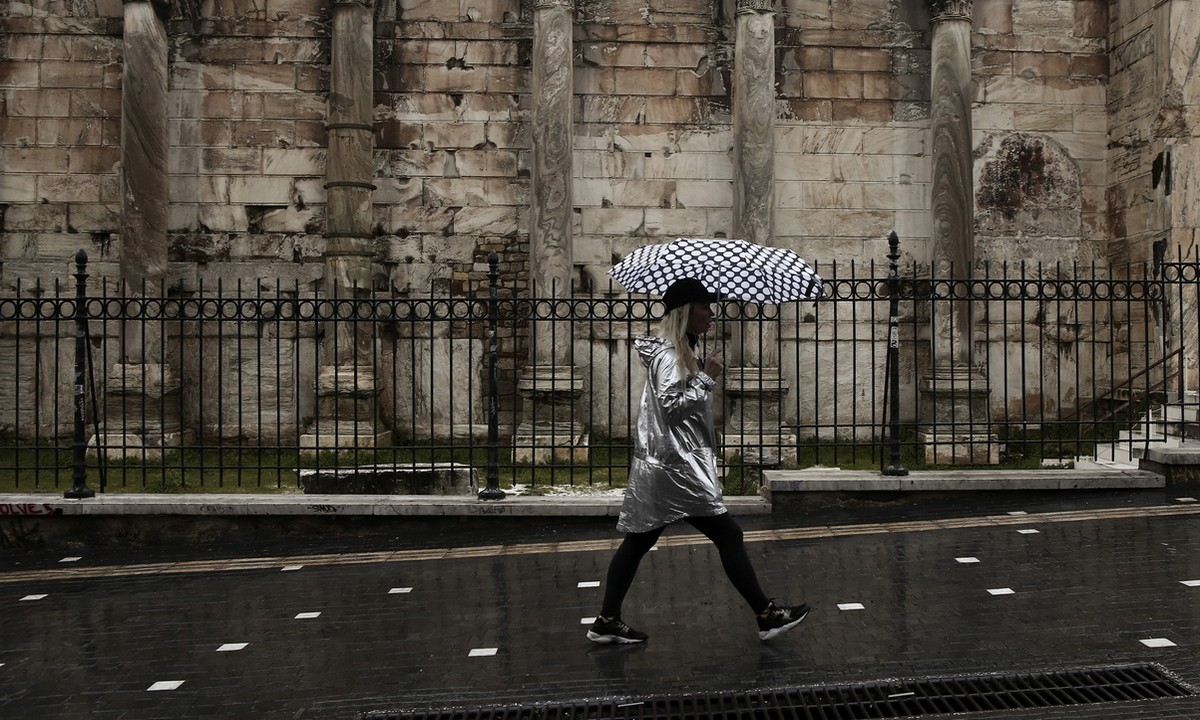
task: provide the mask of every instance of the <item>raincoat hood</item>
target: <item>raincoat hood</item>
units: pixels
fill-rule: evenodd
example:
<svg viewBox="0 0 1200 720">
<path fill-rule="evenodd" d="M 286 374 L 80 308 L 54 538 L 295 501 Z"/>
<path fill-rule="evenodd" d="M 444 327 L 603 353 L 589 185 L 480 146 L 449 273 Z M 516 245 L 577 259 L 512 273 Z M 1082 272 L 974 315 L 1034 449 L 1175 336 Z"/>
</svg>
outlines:
<svg viewBox="0 0 1200 720">
<path fill-rule="evenodd" d="M 639 358 L 645 367 L 649 368 L 655 358 L 665 352 L 674 352 L 674 348 L 671 342 L 664 338 L 653 336 L 645 336 L 634 339 L 634 346 L 637 351 Z"/>
</svg>

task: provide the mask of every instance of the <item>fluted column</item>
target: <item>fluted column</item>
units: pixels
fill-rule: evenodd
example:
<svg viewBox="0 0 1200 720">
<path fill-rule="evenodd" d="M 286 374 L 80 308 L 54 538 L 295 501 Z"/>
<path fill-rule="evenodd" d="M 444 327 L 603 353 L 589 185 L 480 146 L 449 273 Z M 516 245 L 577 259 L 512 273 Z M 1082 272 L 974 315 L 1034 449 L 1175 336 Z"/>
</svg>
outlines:
<svg viewBox="0 0 1200 720">
<path fill-rule="evenodd" d="M 733 225 L 736 236 L 747 241 L 767 245 L 773 244 L 775 161 L 775 17 L 772 0 L 738 0 L 735 18 L 735 50 L 733 88 L 734 188 Z M 789 388 L 779 369 L 777 320 L 761 320 L 756 316 L 737 323 L 727 362 L 731 365 L 725 376 L 725 388 L 730 401 L 725 423 L 724 450 L 726 457 L 738 455 L 746 462 L 773 465 L 796 460 L 796 437 L 780 427 L 781 406 Z"/>
<path fill-rule="evenodd" d="M 333 0 L 330 87 L 327 112 L 328 146 L 325 189 L 327 195 L 324 268 L 324 290 L 328 298 L 370 298 L 372 285 L 371 272 L 374 244 L 371 229 L 371 195 L 373 188 L 373 17 L 371 0 Z M 377 431 L 377 389 L 373 326 L 366 322 L 329 322 L 324 329 L 322 364 L 318 374 L 316 427 L 300 441 L 305 448 L 369 448 L 386 441 L 388 434 Z"/>
<path fill-rule="evenodd" d="M 529 263 L 532 297 L 569 297 L 572 293 L 572 259 L 573 41 L 574 6 L 572 0 L 533 0 L 531 217 Z M 534 323 L 530 340 L 530 362 L 517 383 L 523 398 L 522 420 L 514 442 L 517 461 L 544 462 L 554 458 L 586 458 L 586 441 L 575 413 L 575 403 L 583 391 L 582 380 L 571 363 L 572 333 L 570 323 L 544 319 Z"/>
<path fill-rule="evenodd" d="M 931 71 L 931 119 L 932 181 L 931 228 L 935 278 L 968 278 L 974 275 L 974 207 L 971 105 L 974 94 L 971 75 L 971 24 L 972 0 L 928 0 L 933 29 Z M 1001 444 L 988 431 L 990 392 L 987 379 L 971 367 L 972 304 L 962 297 L 948 304 L 932 302 L 933 333 L 931 351 L 932 365 L 921 378 L 921 424 L 917 436 L 926 444 L 926 462 L 938 464 L 998 464 Z"/>
<path fill-rule="evenodd" d="M 168 162 L 168 42 L 164 21 L 170 10 L 169 3 L 131 0 L 123 5 L 123 46 L 121 133 L 121 158 L 120 275 L 126 296 L 159 296 L 163 291 L 167 268 Z M 105 448 L 109 461 L 155 459 L 164 445 L 176 444 L 180 437 L 179 382 L 177 374 L 167 365 L 163 328 L 158 320 L 124 322 L 121 328 L 121 360 L 108 369 L 105 379 L 105 418 L 96 444 Z"/>
</svg>

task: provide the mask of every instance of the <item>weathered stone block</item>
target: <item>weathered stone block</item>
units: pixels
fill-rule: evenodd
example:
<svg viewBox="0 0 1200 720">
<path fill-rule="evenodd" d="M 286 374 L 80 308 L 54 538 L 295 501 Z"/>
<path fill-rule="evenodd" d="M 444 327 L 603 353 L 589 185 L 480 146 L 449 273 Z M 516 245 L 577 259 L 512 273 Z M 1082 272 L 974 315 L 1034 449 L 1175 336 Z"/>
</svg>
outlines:
<svg viewBox="0 0 1200 720">
<path fill-rule="evenodd" d="M 267 92 L 263 96 L 263 118 L 275 118 L 283 120 L 325 120 L 328 114 L 323 97 L 315 94 L 296 95 L 295 92 Z"/>
<path fill-rule="evenodd" d="M 1106 38 L 1109 22 L 1109 4 L 1104 0 L 1078 0 L 1074 4 L 1074 14 L 1073 33 L 1074 37 L 1093 38 Z"/>
<path fill-rule="evenodd" d="M 256 174 L 263 171 L 263 150 L 256 148 L 201 148 L 199 155 L 199 168 L 202 173 L 209 174 Z"/>
<path fill-rule="evenodd" d="M 1023 78 L 1019 76 L 988 76 L 982 84 L 984 96 L 987 103 L 1020 103 L 1039 104 L 1044 102 L 1045 85 L 1040 80 Z"/>
<path fill-rule="evenodd" d="M 290 120 L 257 120 L 253 121 L 235 121 L 229 124 L 229 143 L 235 146 L 290 147 L 296 145 L 295 128 L 295 123 Z"/>
<path fill-rule="evenodd" d="M 805 74 L 803 78 L 803 84 L 805 96 L 811 98 L 863 98 L 862 73 L 813 72 Z"/>
<path fill-rule="evenodd" d="M 69 154 L 69 171 L 73 173 L 98 174 L 115 173 L 119 165 L 120 154 L 118 148 L 104 147 L 87 147 L 76 149 Z"/>
<path fill-rule="evenodd" d="M 0 148 L 0 157 L 5 173 L 62 173 L 68 171 L 68 164 L 71 154 L 59 148 L 34 148 L 30 147 L 18 148 Z"/>
<path fill-rule="evenodd" d="M 377 206 L 404 205 L 415 201 L 419 201 L 423 193 L 424 184 L 418 179 L 404 179 L 388 177 L 374 179 L 376 187 L 372 195 L 373 201 Z"/>
<path fill-rule="evenodd" d="M 711 212 L 705 209 L 680 209 L 646 208 L 645 213 L 644 233 L 652 237 L 663 236 L 683 236 L 712 237 L 714 234 L 711 228 Z"/>
<path fill-rule="evenodd" d="M 117 232 L 120 227 L 120 205 L 116 203 L 99 203 L 93 204 L 73 203 L 69 205 L 68 216 L 68 228 L 75 232 Z"/>
<path fill-rule="evenodd" d="M 1022 105 L 1013 108 L 1013 129 L 1019 130 L 1041 132 L 1068 132 L 1073 130 L 1075 113 L 1072 109 L 1037 106 L 1026 106 Z"/>
<path fill-rule="evenodd" d="M 652 69 L 632 68 L 616 75 L 616 90 L 619 95 L 674 95 L 676 91 L 675 79 L 676 75 L 675 71 L 670 69 Z"/>
<path fill-rule="evenodd" d="M 455 214 L 453 224 L 455 233 L 461 236 L 466 235 L 509 236 L 517 231 L 518 215 L 518 209 L 513 207 L 466 207 Z"/>
<path fill-rule="evenodd" d="M 1066 104 L 1078 106 L 1103 106 L 1107 100 L 1107 92 L 1103 82 L 1092 78 L 1045 78 L 1044 102 L 1048 104 Z"/>
<path fill-rule="evenodd" d="M 613 235 L 633 235 L 643 226 L 645 210 L 638 208 L 605 208 L 590 206 L 581 209 L 581 231 L 590 234 Z"/>
<path fill-rule="evenodd" d="M 74 87 L 69 85 L 55 84 L 52 77 L 50 83 L 39 83 L 39 64 L 35 62 L 12 60 L 0 61 L 0 77 L 4 78 L 4 84 L 5 88 L 27 87 L 32 88 L 41 85 L 45 87 Z"/>
<path fill-rule="evenodd" d="M 105 89 L 101 90 L 70 90 L 70 115 L 76 117 L 118 117 L 121 113 L 121 95 L 118 89 Z"/>
<path fill-rule="evenodd" d="M 37 195 L 37 175 L 27 174 L 0 173 L 0 203 L 31 203 L 36 201 Z"/>
<path fill-rule="evenodd" d="M 235 177 L 228 178 L 228 200 L 232 203 L 250 205 L 279 204 L 289 204 L 292 198 L 293 182 L 290 178 L 278 177 Z M 211 184 L 205 183 L 211 188 Z"/>
<path fill-rule="evenodd" d="M 690 125 L 700 123 L 705 121 L 702 101 L 697 99 L 684 97 L 672 98 L 647 98 L 645 104 L 645 121 L 649 123 Z"/>
<path fill-rule="evenodd" d="M 401 206 L 390 208 L 390 226 L 388 230 L 393 233 L 440 233 L 445 231 L 453 221 L 454 214 L 451 209 L 442 207 Z"/>
<path fill-rule="evenodd" d="M 323 176 L 325 172 L 326 153 L 324 149 L 303 148 L 299 149 L 266 149 L 262 151 L 262 173 L 269 175 L 310 176 Z"/>
<path fill-rule="evenodd" d="M 319 229 L 320 221 L 324 214 L 323 209 L 300 209 L 292 207 L 288 207 L 266 213 L 259 219 L 259 231 L 271 233 L 300 233 L 314 231 Z"/>
<path fill-rule="evenodd" d="M 38 202 L 64 202 L 95 203 L 100 201 L 99 177 L 86 175 L 43 175 L 38 178 Z"/>
<path fill-rule="evenodd" d="M 989 34 L 1007 34 L 1013 32 L 1012 13 L 1013 0 L 974 0 L 972 11 L 972 26 L 974 31 Z"/>
<path fill-rule="evenodd" d="M 422 20 L 429 21 L 460 21 L 464 19 L 458 2 L 443 0 L 398 0 L 398 5 L 400 12 L 399 19 L 406 21 Z"/>
<path fill-rule="evenodd" d="M 169 232 L 193 232 L 200 229 L 199 206 L 195 204 L 172 203 L 167 209 L 167 228 Z M 195 259 L 189 256 L 189 260 Z"/>
<path fill-rule="evenodd" d="M 667 44 L 647 44 L 644 54 L 644 65 L 648 67 L 665 67 L 694 69 L 698 67 L 709 58 L 709 48 L 705 45 L 681 44 L 677 43 Z"/>
<path fill-rule="evenodd" d="M 604 95 L 586 96 L 577 99 L 580 109 L 578 114 L 580 122 L 611 123 L 637 123 L 644 122 L 645 104 L 645 98 Z"/>
<path fill-rule="evenodd" d="M 453 164 L 458 176 L 515 177 L 517 173 L 517 154 L 515 150 L 461 150 L 453 153 Z"/>
<path fill-rule="evenodd" d="M 51 90 L 16 88 L 5 91 L 7 114 L 11 117 L 27 116 L 32 117 L 65 117 L 74 114 L 70 112 L 70 100 L 71 90 Z"/>
<path fill-rule="evenodd" d="M 676 92 L 682 96 L 688 96 L 707 97 L 724 95 L 727 91 L 724 82 L 724 76 L 710 68 L 706 72 L 699 73 L 693 70 L 679 70 L 676 74 Z"/>
<path fill-rule="evenodd" d="M 249 224 L 244 206 L 236 205 L 222 205 L 202 204 L 197 206 L 199 214 L 199 221 L 201 226 L 211 231 L 224 232 L 247 232 Z"/>
<path fill-rule="evenodd" d="M 65 232 L 67 227 L 66 216 L 67 206 L 60 204 L 38 204 L 34 205 L 15 205 L 8 208 L 5 213 L 4 220 L 4 230 L 9 231 L 35 231 L 59 233 Z"/>
<path fill-rule="evenodd" d="M 892 52 L 886 49 L 866 48 L 831 48 L 831 69 L 835 72 L 889 72 L 892 68 Z"/>
<path fill-rule="evenodd" d="M 723 183 L 682 181 L 675 184 L 675 199 L 679 206 L 687 208 L 708 207 L 728 207 L 732 205 L 732 187 Z"/>
</svg>

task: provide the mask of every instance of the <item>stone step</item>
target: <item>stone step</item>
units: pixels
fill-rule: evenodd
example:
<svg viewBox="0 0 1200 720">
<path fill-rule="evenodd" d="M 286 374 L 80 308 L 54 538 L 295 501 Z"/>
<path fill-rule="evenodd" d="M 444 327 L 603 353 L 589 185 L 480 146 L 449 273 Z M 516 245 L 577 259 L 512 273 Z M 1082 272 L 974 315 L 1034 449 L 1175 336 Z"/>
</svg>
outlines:
<svg viewBox="0 0 1200 720">
<path fill-rule="evenodd" d="M 845 471 L 834 468 L 824 468 L 800 470 L 768 470 L 763 473 L 772 499 L 779 493 L 808 492 L 950 491 L 1005 490 L 1070 490 L 1160 488 L 1164 486 L 1163 477 L 1154 473 L 1128 468 L 1098 468 L 1085 470 L 1020 470 L 914 471 L 905 476 L 885 476 L 877 471 Z"/>
</svg>

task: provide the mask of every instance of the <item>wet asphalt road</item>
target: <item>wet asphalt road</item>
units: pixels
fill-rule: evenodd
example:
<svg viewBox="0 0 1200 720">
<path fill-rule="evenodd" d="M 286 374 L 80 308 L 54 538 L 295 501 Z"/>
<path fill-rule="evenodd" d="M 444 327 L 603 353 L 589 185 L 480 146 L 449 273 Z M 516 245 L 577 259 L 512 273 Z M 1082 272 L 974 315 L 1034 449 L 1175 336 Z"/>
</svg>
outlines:
<svg viewBox="0 0 1200 720">
<path fill-rule="evenodd" d="M 625 605 L 625 620 L 652 635 L 647 645 L 628 648 L 594 646 L 584 638 L 585 622 L 598 611 L 604 571 L 617 538 L 610 519 L 398 520 L 370 534 L 244 542 L 10 552 L 0 555 L 0 718 L 349 718 L 445 707 L 471 708 L 604 697 L 624 699 L 953 674 L 1043 670 L 1149 661 L 1192 688 L 1200 687 L 1200 504 L 1159 494 L 1025 495 L 1008 492 L 987 503 L 862 502 L 855 506 L 743 520 L 751 557 L 769 594 L 789 602 L 810 601 L 815 611 L 797 630 L 769 643 L 759 642 L 751 615 L 725 579 L 715 549 L 684 524 L 670 530 L 644 563 Z M 967 718 L 1200 718 L 1200 695 L 1174 699 L 972 714 Z"/>
</svg>

